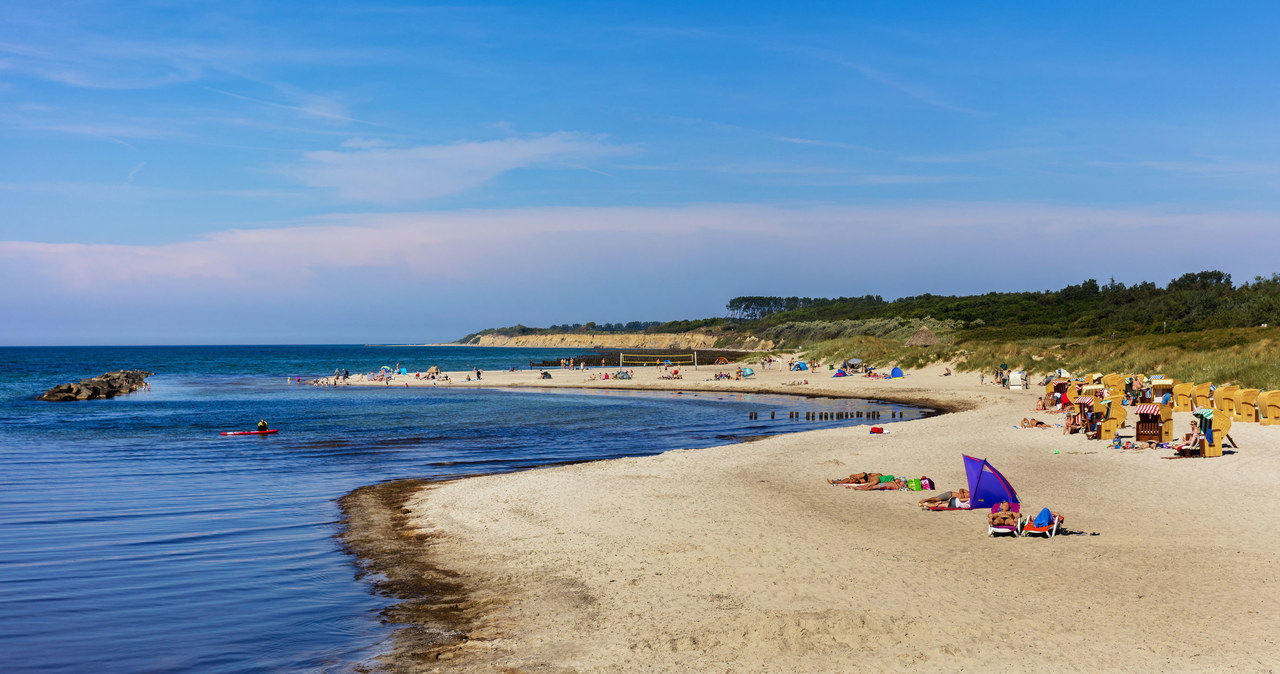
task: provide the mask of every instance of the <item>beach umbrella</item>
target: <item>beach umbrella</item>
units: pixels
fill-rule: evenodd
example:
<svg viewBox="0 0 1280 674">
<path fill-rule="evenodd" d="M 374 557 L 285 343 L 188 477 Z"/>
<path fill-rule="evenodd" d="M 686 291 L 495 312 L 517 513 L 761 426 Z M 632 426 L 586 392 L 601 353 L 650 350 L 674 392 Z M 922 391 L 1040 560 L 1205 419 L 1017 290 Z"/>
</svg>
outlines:
<svg viewBox="0 0 1280 674">
<path fill-rule="evenodd" d="M 389 366 L 385 365 L 381 367 L 381 371 L 386 372 L 391 372 L 393 369 Z"/>
</svg>

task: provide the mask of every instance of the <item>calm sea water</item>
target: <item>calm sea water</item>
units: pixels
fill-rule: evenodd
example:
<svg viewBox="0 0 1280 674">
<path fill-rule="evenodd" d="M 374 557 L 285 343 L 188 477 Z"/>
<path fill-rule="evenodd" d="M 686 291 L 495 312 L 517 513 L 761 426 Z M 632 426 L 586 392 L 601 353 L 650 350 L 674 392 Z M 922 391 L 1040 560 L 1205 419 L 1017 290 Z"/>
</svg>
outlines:
<svg viewBox="0 0 1280 674">
<path fill-rule="evenodd" d="M 447 347 L 243 346 L 239 347 L 114 347 L 0 348 L 0 671 L 344 671 L 377 653 L 393 628 L 379 623 L 378 611 L 389 603 L 356 578 L 352 561 L 335 542 L 340 514 L 334 499 L 360 486 L 394 478 L 446 476 L 518 470 L 543 464 L 640 455 L 723 444 L 739 437 L 857 422 L 748 421 L 747 412 L 834 410 L 897 410 L 911 419 L 928 411 L 872 402 L 745 395 L 369 388 L 324 389 L 286 384 L 286 377 L 317 377 L 342 367 L 358 373 L 398 362 L 411 369 L 500 369 L 577 352 Z M 47 403 L 34 399 L 45 388 L 116 369 L 150 369 L 153 391 L 102 401 Z M 218 431 L 250 428 L 264 417 L 283 432 L 271 437 L 222 437 Z"/>
</svg>

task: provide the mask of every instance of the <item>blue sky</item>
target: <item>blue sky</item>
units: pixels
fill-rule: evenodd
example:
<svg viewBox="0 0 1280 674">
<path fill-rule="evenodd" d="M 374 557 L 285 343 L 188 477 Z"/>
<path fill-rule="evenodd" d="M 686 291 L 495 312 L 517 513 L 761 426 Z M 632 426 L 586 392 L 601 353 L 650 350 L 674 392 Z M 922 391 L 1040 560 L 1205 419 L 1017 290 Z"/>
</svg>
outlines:
<svg viewBox="0 0 1280 674">
<path fill-rule="evenodd" d="M 722 314 L 725 301 L 736 295 L 913 295 L 1057 288 L 1089 278 L 1164 282 L 1190 270 L 1222 269 L 1242 281 L 1279 271 L 1280 151 L 1277 6 L 1263 2 L 1214 7 L 1201 3 L 821 3 L 697 3 L 453 5 L 374 3 L 0 3 L 0 313 L 0 344 L 391 342 L 442 341 L 489 326 L 692 318 Z"/>
</svg>

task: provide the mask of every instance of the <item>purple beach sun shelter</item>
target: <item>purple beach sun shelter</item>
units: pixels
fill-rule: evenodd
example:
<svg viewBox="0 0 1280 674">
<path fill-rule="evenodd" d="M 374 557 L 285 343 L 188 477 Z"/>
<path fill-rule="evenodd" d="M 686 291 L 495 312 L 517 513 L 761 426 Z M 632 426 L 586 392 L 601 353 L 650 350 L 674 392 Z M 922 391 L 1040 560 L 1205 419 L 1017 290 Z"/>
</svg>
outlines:
<svg viewBox="0 0 1280 674">
<path fill-rule="evenodd" d="M 970 509 L 988 509 L 992 506 L 1001 502 L 1019 503 L 1019 499 L 1014 489 L 1005 477 L 985 460 L 963 455 L 970 494 Z"/>
</svg>

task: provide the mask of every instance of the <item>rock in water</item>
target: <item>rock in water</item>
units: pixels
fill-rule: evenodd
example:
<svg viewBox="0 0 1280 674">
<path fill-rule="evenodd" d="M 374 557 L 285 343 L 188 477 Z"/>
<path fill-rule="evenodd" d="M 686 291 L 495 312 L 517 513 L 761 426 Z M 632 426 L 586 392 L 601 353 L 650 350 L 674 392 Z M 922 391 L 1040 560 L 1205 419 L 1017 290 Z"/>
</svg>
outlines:
<svg viewBox="0 0 1280 674">
<path fill-rule="evenodd" d="M 92 400 L 113 397 L 138 390 L 146 378 L 154 373 L 139 370 L 123 371 L 108 372 L 99 376 L 53 387 L 40 396 L 39 400 L 52 401 Z"/>
</svg>

